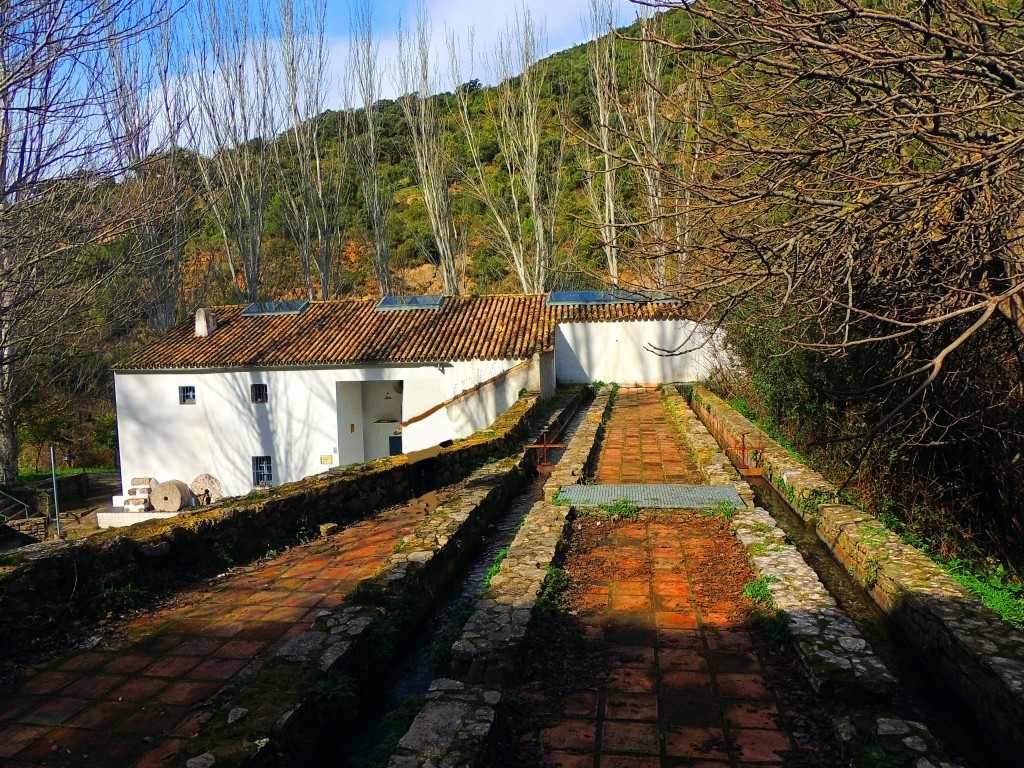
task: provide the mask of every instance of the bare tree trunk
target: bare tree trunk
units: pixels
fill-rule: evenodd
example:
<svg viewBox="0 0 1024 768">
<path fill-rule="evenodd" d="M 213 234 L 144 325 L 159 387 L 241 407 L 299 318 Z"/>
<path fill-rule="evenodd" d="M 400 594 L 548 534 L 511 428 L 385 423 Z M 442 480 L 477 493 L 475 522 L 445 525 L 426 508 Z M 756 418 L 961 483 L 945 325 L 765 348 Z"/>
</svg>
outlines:
<svg viewBox="0 0 1024 768">
<path fill-rule="evenodd" d="M 359 173 L 370 226 L 374 241 L 373 267 L 383 297 L 394 293 L 390 261 L 390 244 L 387 231 L 387 222 L 394 203 L 393 192 L 380 176 L 380 139 L 379 102 L 381 73 L 378 60 L 379 43 L 373 36 L 371 8 L 367 0 L 362 0 L 356 9 L 353 19 L 353 41 L 351 66 L 365 119 L 366 131 L 354 144 L 353 153 Z"/>
<path fill-rule="evenodd" d="M 663 70 L 659 44 L 655 36 L 658 21 L 646 15 L 640 17 L 639 62 L 628 89 L 635 101 L 627 105 L 621 89 L 615 102 L 618 120 L 643 199 L 643 210 L 632 226 L 640 231 L 639 248 L 640 255 L 652 262 L 651 277 L 656 286 L 663 289 L 667 283 L 667 259 L 672 246 L 673 235 L 670 231 L 672 204 L 665 182 L 671 145 L 669 134 L 671 124 L 664 115 Z"/>
<path fill-rule="evenodd" d="M 400 30 L 397 83 L 403 94 L 400 103 L 412 140 L 415 161 L 428 218 L 437 249 L 440 274 L 444 292 L 450 295 L 461 294 L 465 277 L 465 243 L 456 226 L 453 213 L 449 179 L 453 165 L 435 100 L 432 95 L 436 88 L 436 72 L 431 60 L 431 38 L 429 22 L 423 5 L 418 7 L 414 40 Z"/>
</svg>

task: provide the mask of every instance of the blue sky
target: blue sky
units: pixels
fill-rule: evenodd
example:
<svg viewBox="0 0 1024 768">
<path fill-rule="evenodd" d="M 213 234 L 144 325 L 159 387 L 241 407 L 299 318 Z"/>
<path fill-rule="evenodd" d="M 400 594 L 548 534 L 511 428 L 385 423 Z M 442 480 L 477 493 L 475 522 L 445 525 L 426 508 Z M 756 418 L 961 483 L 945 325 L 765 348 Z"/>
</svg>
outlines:
<svg viewBox="0 0 1024 768">
<path fill-rule="evenodd" d="M 469 29 L 474 29 L 477 53 L 489 51 L 499 29 L 503 28 L 507 18 L 515 15 L 517 9 L 528 8 L 536 21 L 542 21 L 545 28 L 548 54 L 582 42 L 588 38 L 585 22 L 589 12 L 589 0 L 425 0 L 434 31 L 435 48 L 445 51 L 445 29 L 451 30 L 464 40 Z M 380 61 L 386 72 L 397 49 L 396 37 L 400 18 L 411 22 L 415 17 L 417 0 L 371 0 L 375 36 L 380 40 Z M 328 0 L 328 33 L 332 40 L 332 64 L 339 67 L 345 59 L 349 29 L 349 4 L 343 0 Z M 614 0 L 619 26 L 632 22 L 640 7 L 626 0 Z M 390 76 L 383 77 L 383 96 L 395 96 Z M 447 52 L 440 59 L 443 87 L 447 90 Z M 486 72 L 477 71 L 472 75 L 487 81 Z"/>
</svg>

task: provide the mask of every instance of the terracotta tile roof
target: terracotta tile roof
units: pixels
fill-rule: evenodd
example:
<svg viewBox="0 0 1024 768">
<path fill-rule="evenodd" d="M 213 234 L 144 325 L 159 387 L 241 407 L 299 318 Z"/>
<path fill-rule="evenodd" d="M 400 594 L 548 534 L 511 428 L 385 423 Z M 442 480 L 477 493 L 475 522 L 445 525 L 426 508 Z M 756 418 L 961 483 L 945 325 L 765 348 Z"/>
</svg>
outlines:
<svg viewBox="0 0 1024 768">
<path fill-rule="evenodd" d="M 120 370 L 175 369 L 437 362 L 483 359 L 523 359 L 537 352 L 553 349 L 555 325 L 560 322 L 677 319 L 682 316 L 679 304 L 616 304 L 589 306 L 546 306 L 544 294 L 447 297 L 440 309 L 375 312 L 376 300 L 360 299 L 314 302 L 301 314 L 241 317 L 244 306 L 214 307 L 218 329 L 208 337 L 195 337 L 193 319 L 179 324 L 156 341 L 115 367 Z"/>
</svg>

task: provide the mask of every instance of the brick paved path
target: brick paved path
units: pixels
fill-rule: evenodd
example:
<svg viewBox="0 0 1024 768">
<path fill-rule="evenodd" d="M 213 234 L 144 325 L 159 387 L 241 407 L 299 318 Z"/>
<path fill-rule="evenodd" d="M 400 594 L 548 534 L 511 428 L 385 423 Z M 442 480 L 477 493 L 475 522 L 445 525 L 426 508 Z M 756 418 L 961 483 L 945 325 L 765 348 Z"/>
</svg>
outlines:
<svg viewBox="0 0 1024 768">
<path fill-rule="evenodd" d="M 539 732 L 545 752 L 543 766 L 570 768 L 641 768 L 684 765 L 696 768 L 784 765 L 785 752 L 794 746 L 790 735 L 779 728 L 777 698 L 769 688 L 743 622 L 747 605 L 740 586 L 749 573 L 741 550 L 732 551 L 729 533 L 709 534 L 711 521 L 683 515 L 676 521 L 622 523 L 587 555 L 586 572 L 602 574 L 586 591 L 578 608 L 588 635 L 610 643 L 609 664 L 602 672 L 599 689 L 580 691 L 562 700 L 553 724 Z M 721 583 L 731 573 L 735 573 L 731 585 Z"/>
<path fill-rule="evenodd" d="M 378 513 L 326 539 L 290 549 L 284 555 L 227 578 L 202 592 L 188 606 L 154 611 L 128 624 L 128 641 L 118 648 L 103 647 L 62 657 L 30 677 L 12 691 L 0 693 L 0 763 L 11 766 L 47 764 L 103 767 L 163 765 L 213 714 L 201 705 L 231 680 L 274 651 L 290 637 L 308 627 L 319 610 L 340 605 L 346 592 L 371 574 L 391 555 L 397 539 L 409 535 L 423 518 L 424 506 L 418 504 Z"/>
<path fill-rule="evenodd" d="M 669 422 L 658 391 L 654 389 L 620 389 L 617 395 L 611 418 L 607 425 L 596 475 L 595 482 L 601 484 L 644 483 L 701 483 L 700 474 L 675 425 Z"/>
</svg>

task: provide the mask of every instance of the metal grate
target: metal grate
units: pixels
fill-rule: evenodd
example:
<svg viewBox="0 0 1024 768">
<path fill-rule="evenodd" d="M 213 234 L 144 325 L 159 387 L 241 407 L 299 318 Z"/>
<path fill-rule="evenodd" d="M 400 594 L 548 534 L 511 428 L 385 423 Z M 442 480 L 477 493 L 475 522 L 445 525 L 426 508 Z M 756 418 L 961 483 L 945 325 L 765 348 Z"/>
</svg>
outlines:
<svg viewBox="0 0 1024 768">
<path fill-rule="evenodd" d="M 610 505 L 620 501 L 631 502 L 641 508 L 684 509 L 701 509 L 714 506 L 722 501 L 729 501 L 736 509 L 745 508 L 744 504 L 733 486 L 665 484 L 577 485 L 562 486 L 559 492 L 559 499 L 576 506 L 599 506 Z"/>
</svg>

